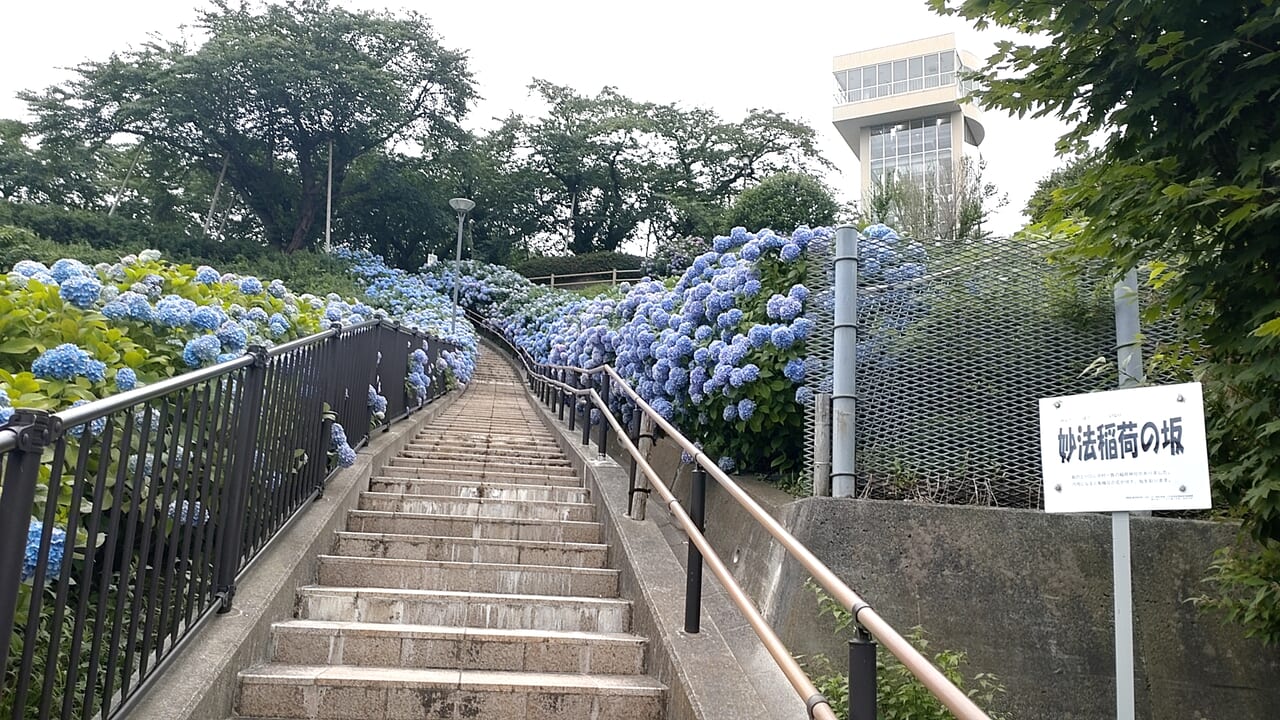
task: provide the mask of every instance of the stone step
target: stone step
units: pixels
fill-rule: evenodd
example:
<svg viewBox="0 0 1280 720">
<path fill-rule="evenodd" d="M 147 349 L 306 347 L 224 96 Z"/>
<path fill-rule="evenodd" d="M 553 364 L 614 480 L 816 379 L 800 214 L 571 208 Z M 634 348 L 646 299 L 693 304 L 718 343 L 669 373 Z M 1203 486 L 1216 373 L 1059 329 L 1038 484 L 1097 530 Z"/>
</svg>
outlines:
<svg viewBox="0 0 1280 720">
<path fill-rule="evenodd" d="M 402 534 L 581 543 L 598 543 L 602 538 L 600 523 L 520 518 L 496 519 L 410 513 L 400 513 L 371 510 L 353 510 L 348 513 L 346 529 L 353 532 Z"/>
<path fill-rule="evenodd" d="M 359 499 L 359 509 L 401 513 L 448 515 L 459 517 L 494 518 L 514 518 L 579 521 L 590 521 L 594 519 L 595 508 L 592 504 L 560 502 L 541 500 L 519 500 L 510 498 L 438 496 L 372 492 L 362 492 Z"/>
<path fill-rule="evenodd" d="M 508 540 L 378 533 L 337 532 L 333 554 L 357 557 L 383 557 L 407 559 L 510 564 L 553 565 L 593 568 L 603 568 L 606 564 L 608 546 L 601 544 L 545 542 L 525 540 Z"/>
<path fill-rule="evenodd" d="M 549 470 L 555 468 L 572 471 L 572 466 L 565 460 L 551 458 L 532 460 L 526 457 L 494 458 L 473 454 L 456 454 L 452 457 L 445 458 L 433 451 L 416 449 L 408 446 L 397 455 L 399 457 L 430 461 L 437 464 L 450 466 L 460 469 L 492 469 L 521 470 L 531 467 L 539 467 Z"/>
<path fill-rule="evenodd" d="M 473 461 L 478 457 L 484 457 L 506 461 L 547 461 L 558 465 L 566 463 L 563 452 L 559 449 L 553 450 L 538 450 L 528 449 L 524 451 L 496 451 L 491 454 L 479 454 L 474 451 L 463 450 L 449 447 L 447 443 L 428 443 L 421 441 L 415 441 L 405 445 L 406 449 L 427 453 L 436 459 L 449 460 Z"/>
<path fill-rule="evenodd" d="M 520 500 L 532 500 L 582 503 L 587 501 L 590 493 L 584 488 L 473 481 L 465 480 L 422 480 L 411 478 L 373 477 L 370 484 L 370 492 L 457 497 L 467 497 Z"/>
<path fill-rule="evenodd" d="M 267 664 L 241 672 L 238 710 L 241 714 L 279 718 L 398 720 L 435 720 L 521 718 L 595 718 L 617 720 L 659 720 L 667 687 L 648 676 L 408 669 Z"/>
<path fill-rule="evenodd" d="M 408 559 L 356 557 L 320 554 L 316 581 L 321 585 L 456 591 L 462 592 L 608 598 L 616 597 L 618 593 L 618 571 L 612 569 L 557 566 L 458 562 Z"/>
<path fill-rule="evenodd" d="M 458 668 L 466 670 L 500 670 L 538 672 L 569 672 L 615 674 L 639 674 L 643 672 L 644 639 L 631 634 L 540 631 L 294 620 L 273 624 L 274 662 L 307 665 L 344 665 L 425 668 Z"/>
<path fill-rule="evenodd" d="M 443 424 L 435 427 L 437 442 L 450 444 L 507 447 L 515 449 L 537 446 L 559 448 L 553 436 L 540 425 L 531 425 L 516 421 L 504 421 L 491 426 L 475 427 Z"/>
<path fill-rule="evenodd" d="M 380 475 L 394 477 L 405 477 L 421 479 L 463 480 L 517 484 L 553 485 L 583 488 L 583 479 L 573 475 L 534 473 L 489 472 L 459 471 L 444 467 L 427 467 L 420 464 L 401 464 L 396 457 L 391 463 L 382 468 Z"/>
<path fill-rule="evenodd" d="M 629 601 L 613 598 L 590 598 L 512 594 L 454 592 L 450 591 L 317 586 L 299 588 L 297 618 L 302 619 L 333 621 L 466 627 L 616 633 L 627 633 L 630 628 L 631 605 Z"/>
</svg>

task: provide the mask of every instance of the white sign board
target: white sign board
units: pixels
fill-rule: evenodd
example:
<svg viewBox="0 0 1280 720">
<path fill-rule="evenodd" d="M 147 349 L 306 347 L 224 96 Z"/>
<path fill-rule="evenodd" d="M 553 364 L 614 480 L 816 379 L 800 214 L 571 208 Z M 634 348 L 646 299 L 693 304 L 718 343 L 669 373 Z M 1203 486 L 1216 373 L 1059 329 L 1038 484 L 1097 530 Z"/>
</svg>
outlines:
<svg viewBox="0 0 1280 720">
<path fill-rule="evenodd" d="M 1211 507 L 1202 389 L 1199 383 L 1144 387 L 1039 400 L 1045 511 L 1051 513 L 1201 509 Z"/>
</svg>

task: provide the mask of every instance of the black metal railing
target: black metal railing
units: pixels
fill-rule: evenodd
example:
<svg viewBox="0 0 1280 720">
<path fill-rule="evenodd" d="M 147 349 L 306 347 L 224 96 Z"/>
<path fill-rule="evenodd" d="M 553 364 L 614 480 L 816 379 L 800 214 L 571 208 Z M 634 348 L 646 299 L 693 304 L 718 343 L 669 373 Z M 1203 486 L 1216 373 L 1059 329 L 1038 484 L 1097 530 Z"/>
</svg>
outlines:
<svg viewBox="0 0 1280 720">
<path fill-rule="evenodd" d="M 697 447 L 656 411 L 610 366 L 604 365 L 589 369 L 540 363 L 479 315 L 467 312 L 479 333 L 510 353 L 523 367 L 530 392 L 567 423 L 570 432 L 580 423 L 582 446 L 591 445 L 593 424 L 600 456 L 608 454 L 611 431 L 631 459 L 628 511 L 633 519 L 643 519 L 642 499 L 654 493 L 689 541 L 686 581 L 684 632 L 698 634 L 701 624 L 703 568 L 705 564 L 758 637 L 805 705 L 810 719 L 835 720 L 835 713 L 729 570 L 704 534 L 706 480 L 712 478 L 809 573 L 815 582 L 853 615 L 856 636 L 849 643 L 848 717 L 852 720 L 876 720 L 876 655 L 878 643 L 899 660 L 954 716 L 963 720 L 987 720 L 987 715 L 937 668 Z M 661 432 L 691 458 L 694 470 L 687 510 L 674 495 L 664 480 L 653 470 L 639 448 L 646 433 L 651 440 Z M 632 409 L 631 422 L 625 428 L 611 410 L 610 397 L 614 393 Z M 643 429 L 641 418 L 650 425 Z"/>
<path fill-rule="evenodd" d="M 238 576 L 322 490 L 340 463 L 332 451 L 332 423 L 342 422 L 352 448 L 366 442 L 370 432 L 404 417 L 443 394 L 446 383 L 434 360 L 448 344 L 381 319 L 344 328 L 334 326 L 318 334 L 269 349 L 255 347 L 242 357 L 55 414 L 19 409 L 0 432 L 0 638 L 8 640 L 0 683 L 0 718 L 108 718 L 126 713 L 183 642 L 216 612 L 230 609 Z M 420 396 L 406 385 L 410 354 L 419 347 L 430 354 L 431 391 Z M 369 406 L 370 385 L 387 397 L 388 411 L 376 420 Z"/>
</svg>

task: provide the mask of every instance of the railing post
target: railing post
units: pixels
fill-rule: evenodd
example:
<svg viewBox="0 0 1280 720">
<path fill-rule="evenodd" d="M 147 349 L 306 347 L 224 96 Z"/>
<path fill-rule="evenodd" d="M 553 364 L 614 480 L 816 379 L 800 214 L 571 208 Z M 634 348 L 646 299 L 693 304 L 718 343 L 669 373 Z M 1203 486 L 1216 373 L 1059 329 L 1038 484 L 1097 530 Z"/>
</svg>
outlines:
<svg viewBox="0 0 1280 720">
<path fill-rule="evenodd" d="M 832 460 L 830 473 L 833 497 L 851 497 L 856 494 L 855 457 L 856 429 L 856 396 L 857 296 L 858 232 L 853 226 L 844 225 L 837 228 L 834 270 L 835 303 L 834 312 L 834 369 L 832 401 Z"/>
<path fill-rule="evenodd" d="M 3 487 L 0 491 L 0 638 L 3 642 L 4 661 L 0 666 L 0 681 L 7 676 L 8 660 L 26 547 L 42 454 L 59 430 L 51 415 L 41 410 L 16 409 L 8 424 L 8 429 L 17 433 L 17 447 L 10 452 Z"/>
<path fill-rule="evenodd" d="M 604 457 L 607 453 L 608 434 L 610 426 L 603 416 L 604 412 L 609 412 L 608 408 L 610 401 L 610 379 L 606 372 L 600 373 L 601 381 L 601 396 L 603 407 L 599 411 L 601 414 L 598 436 L 598 446 L 600 455 Z M 591 409 L 588 407 L 587 416 L 587 420 L 589 425 Z"/>
<path fill-rule="evenodd" d="M 555 286 L 555 274 L 551 272 L 550 277 L 550 287 L 554 288 Z"/>
<path fill-rule="evenodd" d="M 877 706 L 877 695 L 876 658 L 877 646 L 871 635 L 862 626 L 857 626 L 855 638 L 849 641 L 849 681 L 848 694 L 849 720 L 876 720 Z"/>
<path fill-rule="evenodd" d="M 650 491 L 649 478 L 641 472 L 637 478 L 629 500 L 631 520 L 644 521 L 646 516 L 647 500 Z M 640 416 L 637 448 L 641 456 L 648 462 L 654 446 L 655 434 L 655 424 L 652 418 L 646 414 L 637 406 L 635 413 Z"/>
<path fill-rule="evenodd" d="M 618 284 L 617 268 L 612 268 L 611 273 L 611 284 L 615 286 Z"/>
<path fill-rule="evenodd" d="M 234 445 L 235 450 L 230 477 L 222 490 L 219 506 L 220 519 L 222 524 L 215 576 L 215 593 L 221 601 L 218 613 L 230 612 L 236 588 L 235 584 L 244 538 L 244 521 L 247 509 L 248 491 L 254 471 L 259 424 L 263 403 L 267 370 L 267 349 L 260 345 L 249 346 L 248 353 L 254 356 L 254 363 L 246 368 L 243 380 L 244 385 L 239 418 Z M 328 448 L 328 438 L 323 438 L 322 457 Z"/>
<path fill-rule="evenodd" d="M 684 629 L 686 633 L 695 634 L 700 632 L 700 619 L 703 561 L 702 555 L 690 537 L 688 546 Z M 693 473 L 690 500 L 690 518 L 699 532 L 704 531 L 706 472 L 699 466 Z"/>
<path fill-rule="evenodd" d="M 586 400 L 588 396 L 579 396 L 575 395 L 574 402 L 575 413 L 577 411 L 578 403 L 578 399 L 581 397 L 583 402 L 584 408 L 581 419 L 582 431 L 582 446 L 590 446 L 590 428 L 591 430 L 590 417 L 591 403 Z M 575 384 L 581 389 L 589 387 L 589 381 L 583 384 L 579 372 L 573 371 L 571 373 L 576 379 Z"/>
<path fill-rule="evenodd" d="M 553 395 L 555 408 L 558 421 L 564 421 L 565 404 L 567 397 L 567 391 L 562 388 L 555 388 Z M 560 382 L 564 382 L 564 371 L 557 371 L 557 378 Z"/>
</svg>

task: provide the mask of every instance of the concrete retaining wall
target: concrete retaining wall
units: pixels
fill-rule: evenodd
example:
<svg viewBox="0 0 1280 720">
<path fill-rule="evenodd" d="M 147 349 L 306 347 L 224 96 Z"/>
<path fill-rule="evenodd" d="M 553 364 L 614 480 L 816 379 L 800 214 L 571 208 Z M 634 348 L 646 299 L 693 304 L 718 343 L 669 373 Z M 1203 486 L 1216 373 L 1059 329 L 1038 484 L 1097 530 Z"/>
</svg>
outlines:
<svg viewBox="0 0 1280 720">
<path fill-rule="evenodd" d="M 811 498 L 780 504 L 770 488 L 774 516 L 902 633 L 919 624 L 926 630 L 934 648 L 967 651 L 970 672 L 994 672 L 1008 689 L 997 708 L 1016 718 L 1094 719 L 1115 716 L 1110 520 L 1104 515 L 1047 515 L 1042 512 L 848 499 Z M 1138 718 L 1153 720 L 1172 718 L 1262 720 L 1280 713 L 1280 652 L 1243 638 L 1240 630 L 1198 610 L 1188 600 L 1198 594 L 1213 550 L 1233 540 L 1234 528 L 1221 523 L 1134 517 L 1132 535 Z M 816 596 L 803 587 L 808 575 L 760 532 L 730 497 L 713 489 L 708 500 L 708 534 L 723 557 L 739 557 L 733 568 L 794 654 L 825 653 L 844 666 L 845 638 L 836 636 L 829 618 L 818 619 Z"/>
</svg>

